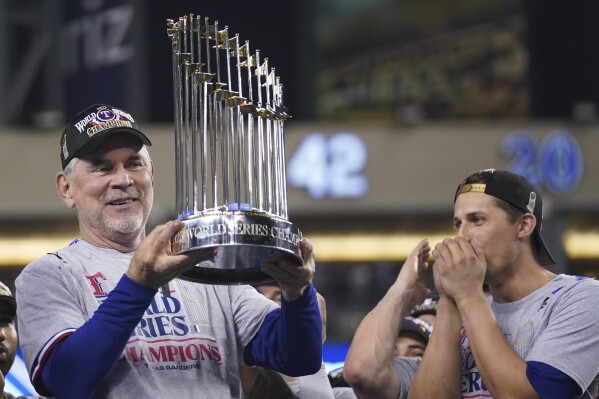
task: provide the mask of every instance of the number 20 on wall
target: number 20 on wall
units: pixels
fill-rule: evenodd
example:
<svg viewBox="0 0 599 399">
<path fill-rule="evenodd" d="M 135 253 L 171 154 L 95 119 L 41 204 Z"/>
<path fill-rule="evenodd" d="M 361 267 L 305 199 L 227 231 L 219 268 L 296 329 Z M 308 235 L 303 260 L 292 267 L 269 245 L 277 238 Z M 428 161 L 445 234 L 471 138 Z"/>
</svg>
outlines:
<svg viewBox="0 0 599 399">
<path fill-rule="evenodd" d="M 523 175 L 536 187 L 543 187 L 556 194 L 568 194 L 577 188 L 583 176 L 584 165 L 581 147 L 573 135 L 563 130 L 556 130 L 549 133 L 538 145 L 531 135 L 526 132 L 520 131 L 513 132 L 504 138 L 501 144 L 501 153 L 511 159 L 507 169 Z"/>
</svg>

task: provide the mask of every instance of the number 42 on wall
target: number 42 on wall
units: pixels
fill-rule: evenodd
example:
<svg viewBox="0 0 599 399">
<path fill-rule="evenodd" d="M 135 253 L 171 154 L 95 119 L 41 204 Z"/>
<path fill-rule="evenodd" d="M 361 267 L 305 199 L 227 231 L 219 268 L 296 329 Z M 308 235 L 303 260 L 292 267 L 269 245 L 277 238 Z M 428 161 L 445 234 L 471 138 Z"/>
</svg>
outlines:
<svg viewBox="0 0 599 399">
<path fill-rule="evenodd" d="M 287 167 L 287 175 L 290 186 L 298 188 L 305 188 L 309 195 L 314 198 L 352 198 L 363 197 L 368 192 L 369 184 L 367 179 L 363 172 L 368 160 L 367 146 L 359 135 L 349 132 L 340 132 L 329 136 L 319 133 L 311 133 L 303 139 L 289 160 Z"/>
</svg>

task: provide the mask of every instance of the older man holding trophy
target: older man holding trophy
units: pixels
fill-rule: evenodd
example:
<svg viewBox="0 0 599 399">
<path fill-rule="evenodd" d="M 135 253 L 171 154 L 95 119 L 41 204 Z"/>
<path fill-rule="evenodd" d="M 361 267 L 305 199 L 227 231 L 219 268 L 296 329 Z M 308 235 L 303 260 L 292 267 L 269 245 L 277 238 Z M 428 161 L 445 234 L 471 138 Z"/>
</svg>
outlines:
<svg viewBox="0 0 599 399">
<path fill-rule="evenodd" d="M 31 262 L 17 279 L 18 321 L 22 347 L 33 384 L 40 394 L 62 398 L 203 398 L 242 398 L 238 363 L 270 368 L 291 376 L 313 374 L 322 367 L 321 318 L 312 281 L 315 269 L 312 246 L 287 219 L 282 125 L 287 114 L 283 105 L 281 84 L 257 53 L 250 54 L 248 41 L 241 46 L 237 35 L 232 37 L 206 18 L 190 15 L 168 22 L 167 31 L 172 41 L 175 103 L 177 219 L 158 226 L 146 236 L 145 227 L 153 200 L 154 168 L 148 149 L 151 143 L 129 112 L 107 104 L 94 104 L 73 117 L 59 140 L 62 169 L 55 178 L 59 198 L 77 214 L 81 236 L 70 245 Z M 276 279 L 283 290 L 280 307 L 244 283 Z"/>
</svg>

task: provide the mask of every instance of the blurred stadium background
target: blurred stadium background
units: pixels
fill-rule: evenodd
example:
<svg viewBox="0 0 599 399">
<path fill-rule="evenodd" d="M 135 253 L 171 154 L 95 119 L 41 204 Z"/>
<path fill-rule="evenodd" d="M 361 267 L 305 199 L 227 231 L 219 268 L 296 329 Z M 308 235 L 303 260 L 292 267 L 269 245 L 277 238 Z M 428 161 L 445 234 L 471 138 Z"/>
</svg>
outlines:
<svg viewBox="0 0 599 399">
<path fill-rule="evenodd" d="M 191 13 L 216 19 L 269 58 L 285 86 L 285 102 L 293 117 L 285 124 L 290 218 L 315 245 L 318 262 L 315 284 L 327 300 L 328 320 L 325 359 L 329 370 L 341 364 L 357 324 L 380 299 L 394 279 L 408 251 L 424 236 L 434 243 L 451 234 L 453 188 L 467 174 L 487 167 L 504 168 L 524 174 L 542 190 L 546 203 L 544 233 L 558 262 L 553 271 L 596 277 L 599 258 L 599 156 L 598 106 L 599 102 L 599 3 L 593 1 L 487 0 L 275 0 L 195 2 L 148 0 L 0 0 L 0 279 L 14 289 L 14 279 L 28 262 L 77 238 L 76 219 L 60 202 L 52 184 L 59 166 L 59 135 L 69 114 L 101 101 L 131 110 L 153 141 L 152 154 L 158 168 L 155 204 L 150 226 L 174 217 L 173 114 L 170 42 L 166 35 L 166 20 Z M 32 392 L 23 364 L 18 362 L 8 378 L 7 392 Z"/>
</svg>

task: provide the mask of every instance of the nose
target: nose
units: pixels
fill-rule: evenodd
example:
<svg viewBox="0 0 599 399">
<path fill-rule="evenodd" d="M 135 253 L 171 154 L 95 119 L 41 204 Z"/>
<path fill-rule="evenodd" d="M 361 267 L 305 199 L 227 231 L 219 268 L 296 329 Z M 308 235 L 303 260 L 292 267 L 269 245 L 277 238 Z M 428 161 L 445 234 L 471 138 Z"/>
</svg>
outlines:
<svg viewBox="0 0 599 399">
<path fill-rule="evenodd" d="M 467 239 L 469 242 L 470 240 L 470 232 L 468 228 L 468 224 L 466 223 L 462 223 L 458 229 L 457 232 L 456 237 L 459 237 Z"/>
<path fill-rule="evenodd" d="M 0 342 L 2 342 L 6 340 L 6 325 L 4 325 L 0 327 Z"/>
<path fill-rule="evenodd" d="M 115 187 L 127 187 L 133 184 L 133 180 L 130 175 L 128 170 L 124 167 L 118 167 L 115 171 L 112 181 L 112 186 Z"/>
</svg>

